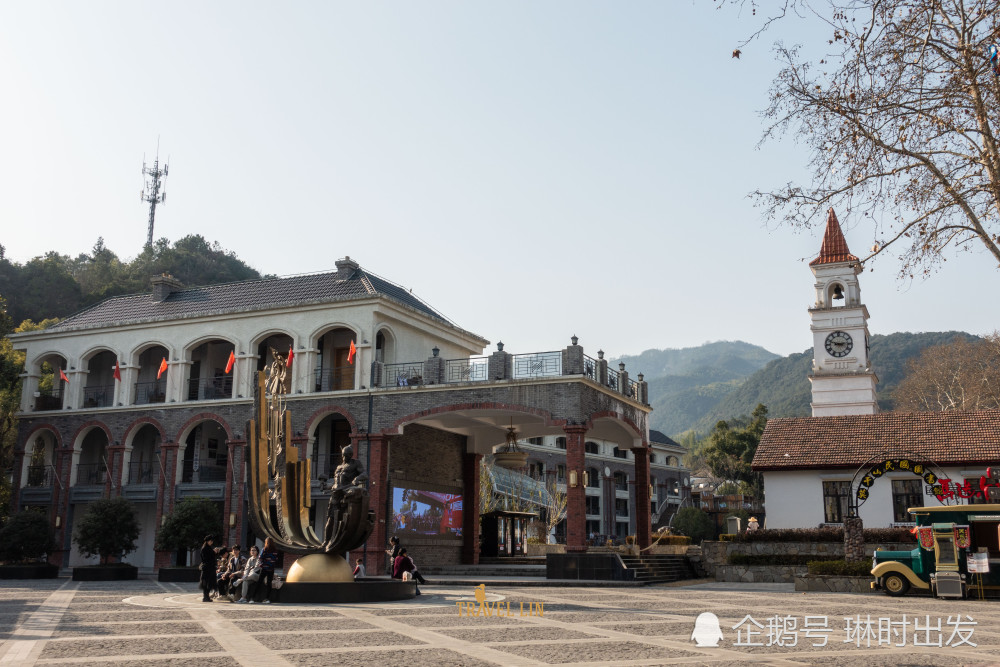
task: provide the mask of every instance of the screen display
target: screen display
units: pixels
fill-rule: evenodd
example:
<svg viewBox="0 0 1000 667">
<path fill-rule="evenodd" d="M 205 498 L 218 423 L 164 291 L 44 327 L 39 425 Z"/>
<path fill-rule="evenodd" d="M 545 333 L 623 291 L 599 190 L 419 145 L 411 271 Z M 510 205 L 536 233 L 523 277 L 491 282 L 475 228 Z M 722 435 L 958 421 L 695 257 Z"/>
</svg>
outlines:
<svg viewBox="0 0 1000 667">
<path fill-rule="evenodd" d="M 462 537 L 462 496 L 458 494 L 441 493 L 409 488 L 393 487 L 393 532 L 398 535 L 443 536 Z"/>
</svg>

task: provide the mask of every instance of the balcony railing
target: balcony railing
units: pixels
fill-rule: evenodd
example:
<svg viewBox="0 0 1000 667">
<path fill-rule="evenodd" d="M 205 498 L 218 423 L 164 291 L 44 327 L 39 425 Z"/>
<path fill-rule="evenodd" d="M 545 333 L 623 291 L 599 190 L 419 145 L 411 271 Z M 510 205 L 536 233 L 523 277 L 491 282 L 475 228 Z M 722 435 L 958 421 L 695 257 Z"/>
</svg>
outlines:
<svg viewBox="0 0 1000 667">
<path fill-rule="evenodd" d="M 53 484 L 53 470 L 51 465 L 34 465 L 28 467 L 27 473 L 27 477 L 25 486 L 32 487 L 51 487 Z"/>
<path fill-rule="evenodd" d="M 107 470 L 105 464 L 103 462 L 91 464 L 80 464 L 77 468 L 77 485 L 103 485 L 107 480 Z"/>
<path fill-rule="evenodd" d="M 345 367 L 339 367 L 316 369 L 314 373 L 315 379 L 315 391 L 319 392 L 345 390 L 354 389 L 355 369 L 354 365 Z"/>
<path fill-rule="evenodd" d="M 597 381 L 597 375 L 598 361 L 584 354 L 584 376 L 592 380 Z"/>
<path fill-rule="evenodd" d="M 629 397 L 634 399 L 638 397 L 638 382 L 629 378 L 625 394 Z"/>
<path fill-rule="evenodd" d="M 454 359 L 445 361 L 445 376 L 443 381 L 446 383 L 477 382 L 486 381 L 489 379 L 488 372 L 488 357 L 472 357 L 464 359 Z"/>
<path fill-rule="evenodd" d="M 520 354 L 513 355 L 513 375 L 514 379 L 558 376 L 562 375 L 562 351 L 557 351 L 547 352 Z"/>
<path fill-rule="evenodd" d="M 139 462 L 130 462 L 129 467 L 127 481 L 128 485 L 151 484 L 156 482 L 158 478 L 159 467 L 155 461 L 143 461 Z"/>
<path fill-rule="evenodd" d="M 227 375 L 211 378 L 192 378 L 187 381 L 187 400 L 210 400 L 232 398 L 233 380 L 232 375 Z"/>
<path fill-rule="evenodd" d="M 226 482 L 226 466 L 214 466 L 200 465 L 198 470 L 194 472 L 193 463 L 189 460 L 184 460 L 183 464 L 182 483 L 189 483 L 195 482 L 204 483 Z"/>
<path fill-rule="evenodd" d="M 609 368 L 607 371 L 608 377 L 607 382 L 607 386 L 612 389 L 617 391 L 619 388 L 620 373 L 613 369 Z"/>
<path fill-rule="evenodd" d="M 135 385 L 135 404 L 139 405 L 144 404 L 161 403 L 165 402 L 165 397 L 166 381 L 154 380 L 156 381 L 138 382 Z"/>
<path fill-rule="evenodd" d="M 424 368 L 423 362 L 406 363 L 386 364 L 383 369 L 382 380 L 381 386 L 411 386 L 423 384 Z"/>
<path fill-rule="evenodd" d="M 83 393 L 83 408 L 95 408 L 108 407 L 113 404 L 114 396 L 114 384 L 102 386 L 89 386 L 84 388 Z"/>
<path fill-rule="evenodd" d="M 52 410 L 58 410 L 62 409 L 62 395 L 60 389 L 50 389 L 46 390 L 40 390 L 35 398 L 35 411 Z"/>
</svg>

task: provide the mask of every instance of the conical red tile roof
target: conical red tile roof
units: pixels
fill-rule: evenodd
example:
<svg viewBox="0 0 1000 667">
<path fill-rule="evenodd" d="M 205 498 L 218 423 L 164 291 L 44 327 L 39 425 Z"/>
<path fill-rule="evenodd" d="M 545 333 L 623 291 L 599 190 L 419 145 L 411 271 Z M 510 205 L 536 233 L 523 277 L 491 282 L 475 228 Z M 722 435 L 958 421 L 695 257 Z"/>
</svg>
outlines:
<svg viewBox="0 0 1000 667">
<path fill-rule="evenodd" d="M 850 253 L 838 220 L 832 208 L 830 208 L 824 237 L 819 256 L 810 262 L 810 266 L 822 264 L 852 261 L 859 261 L 858 257 Z"/>
</svg>

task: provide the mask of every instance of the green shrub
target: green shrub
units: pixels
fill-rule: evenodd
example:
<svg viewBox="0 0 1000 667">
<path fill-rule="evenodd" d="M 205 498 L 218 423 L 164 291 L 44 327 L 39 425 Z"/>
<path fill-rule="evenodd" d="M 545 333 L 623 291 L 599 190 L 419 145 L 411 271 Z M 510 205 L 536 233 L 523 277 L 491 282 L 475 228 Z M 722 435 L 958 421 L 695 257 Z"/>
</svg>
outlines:
<svg viewBox="0 0 1000 667">
<path fill-rule="evenodd" d="M 869 544 L 890 543 L 916 543 L 916 538 L 909 528 L 899 527 L 894 528 L 873 528 L 864 530 L 864 541 Z"/>
<path fill-rule="evenodd" d="M 724 542 L 733 542 L 737 536 L 737 534 L 731 533 L 725 533 L 719 535 L 719 541 Z"/>
<path fill-rule="evenodd" d="M 38 560 L 52 551 L 55 547 L 53 532 L 47 517 L 44 513 L 29 510 L 17 513 L 10 518 L 0 531 L 0 561 L 14 563 Z"/>
<path fill-rule="evenodd" d="M 541 538 L 537 537 L 528 537 L 526 541 L 527 544 L 544 544 L 544 542 Z"/>
<path fill-rule="evenodd" d="M 841 559 L 835 560 L 826 560 L 822 561 L 816 560 L 811 561 L 807 564 L 809 574 L 821 575 L 840 576 L 871 577 L 871 560 L 855 561 L 848 561 Z"/>
<path fill-rule="evenodd" d="M 191 496 L 180 501 L 166 517 L 156 537 L 155 546 L 156 550 L 184 550 L 188 551 L 200 548 L 206 535 L 217 534 L 222 526 L 222 518 L 218 506 L 215 502 L 201 496 Z"/>
<path fill-rule="evenodd" d="M 820 527 L 804 529 L 761 529 L 756 531 L 739 533 L 733 540 L 740 543 L 763 542 L 820 542 L 827 543 L 844 542 L 844 532 L 842 527 Z M 874 528 L 864 529 L 863 534 L 865 543 L 873 544 L 884 543 L 916 543 L 914 535 L 910 533 L 908 528 Z"/>
<path fill-rule="evenodd" d="M 672 525 L 673 531 L 691 538 L 692 542 L 699 543 L 704 539 L 713 538 L 715 531 L 715 526 L 710 516 L 700 508 L 687 507 L 679 510 L 674 518 Z"/>
<path fill-rule="evenodd" d="M 733 553 L 728 555 L 727 562 L 732 565 L 752 565 L 775 566 L 806 566 L 809 562 L 814 562 L 835 560 L 835 558 L 804 554 L 755 554 Z"/>
<path fill-rule="evenodd" d="M 84 556 L 100 556 L 101 564 L 107 564 L 110 558 L 123 556 L 135 550 L 140 528 L 132 503 L 121 497 L 102 499 L 91 504 L 78 523 L 74 540 Z"/>
</svg>

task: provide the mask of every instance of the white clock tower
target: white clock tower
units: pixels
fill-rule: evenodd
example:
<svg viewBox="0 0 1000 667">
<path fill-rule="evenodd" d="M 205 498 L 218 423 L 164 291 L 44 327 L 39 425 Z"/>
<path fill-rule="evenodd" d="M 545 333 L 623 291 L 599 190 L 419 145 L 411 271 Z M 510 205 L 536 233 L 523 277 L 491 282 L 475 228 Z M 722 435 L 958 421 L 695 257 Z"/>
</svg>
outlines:
<svg viewBox="0 0 1000 667">
<path fill-rule="evenodd" d="M 869 354 L 868 310 L 861 301 L 858 275 L 863 270 L 857 257 L 850 252 L 835 213 L 831 207 L 819 256 L 809 264 L 815 277 L 816 303 L 809 311 L 814 342 L 814 357 L 810 379 L 812 386 L 812 413 L 813 417 L 868 414 L 877 414 L 876 384 L 879 380 L 872 369 Z"/>
</svg>

